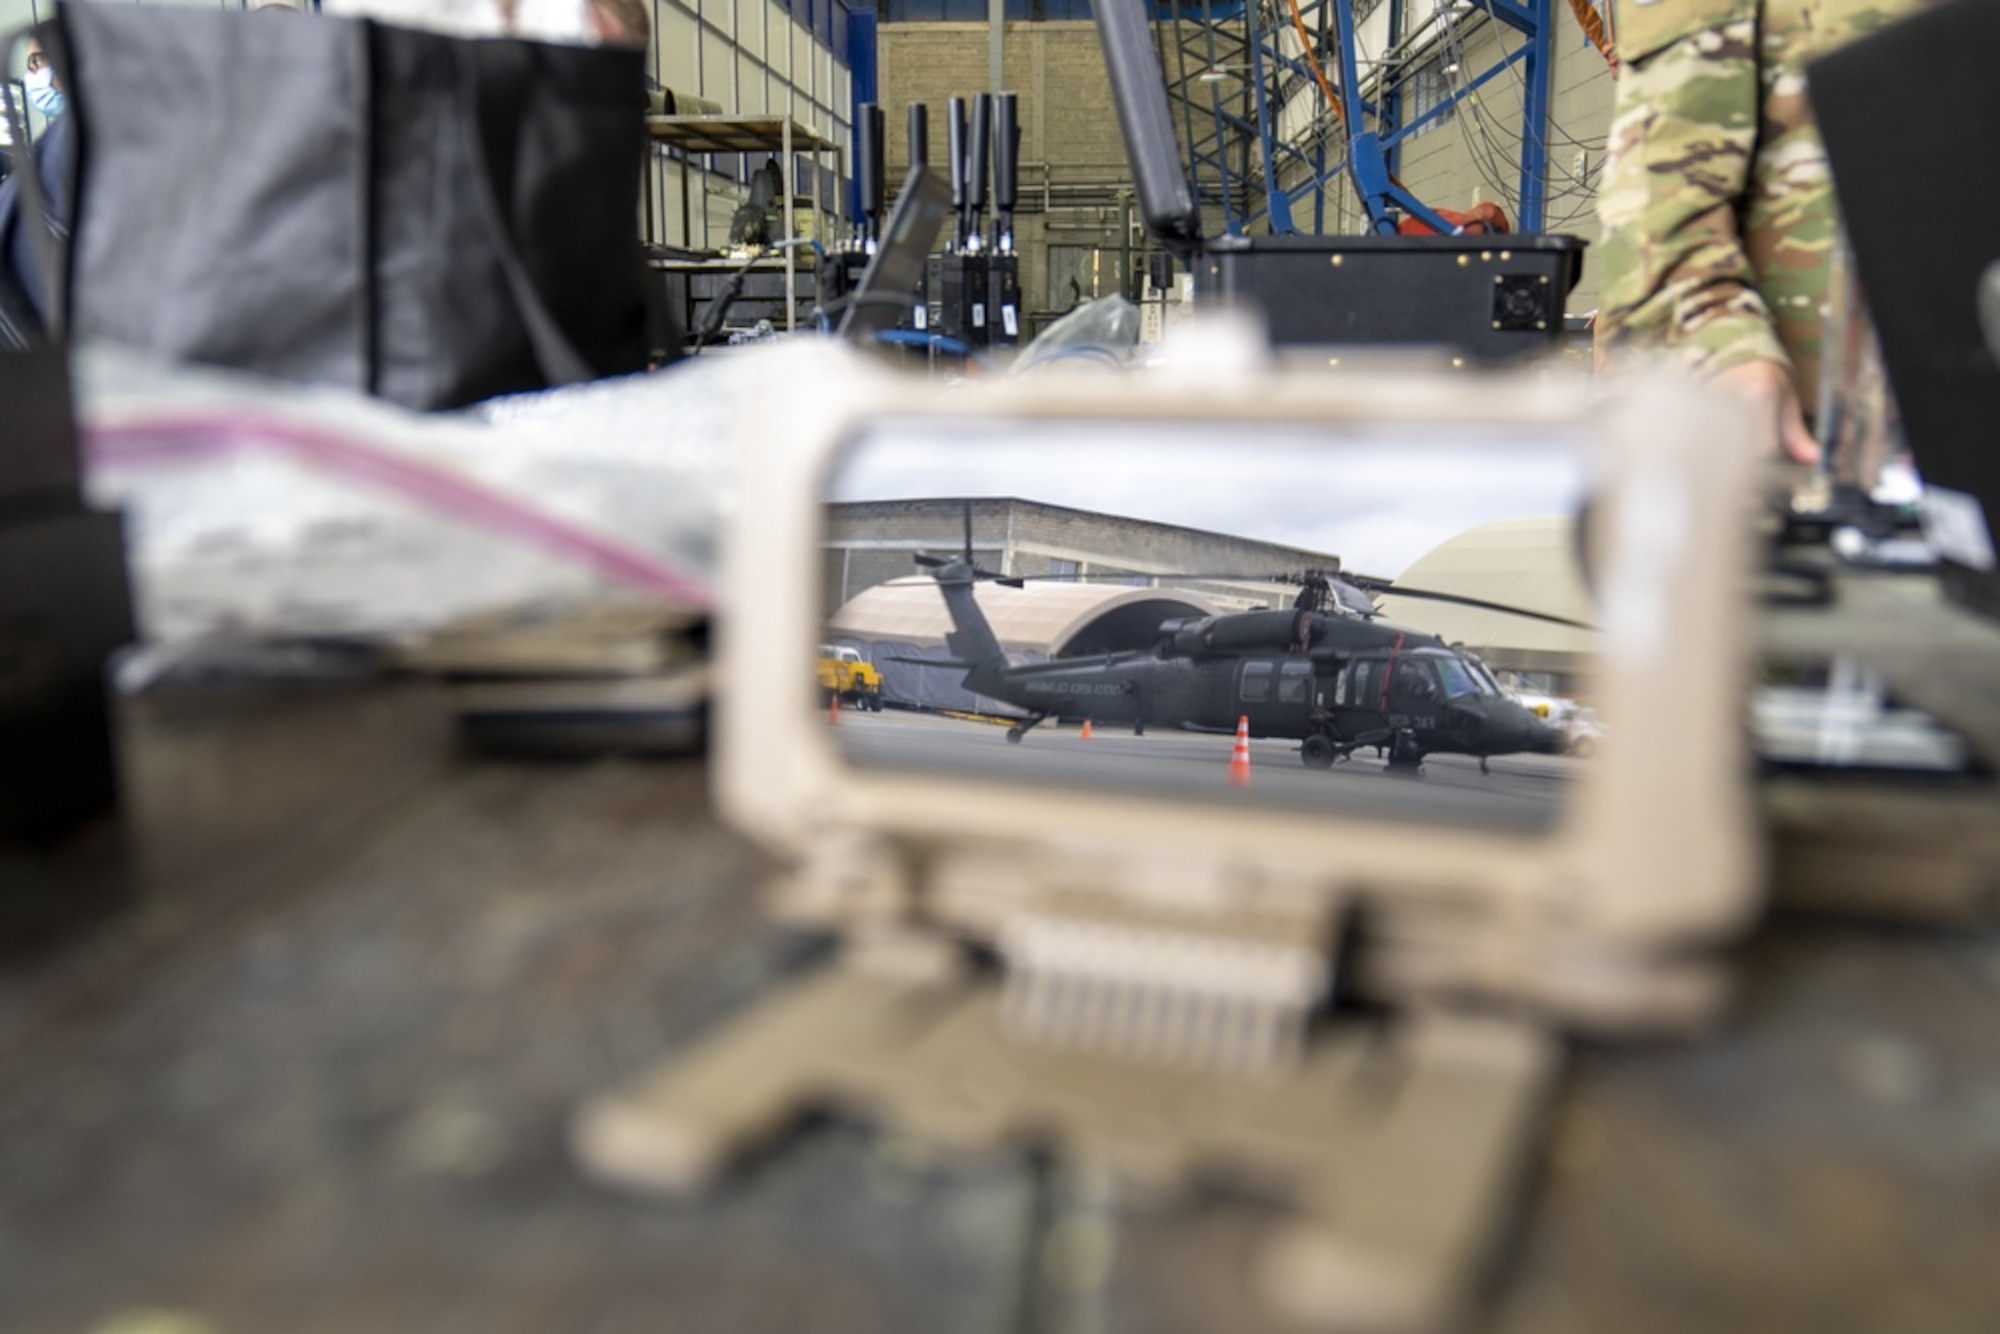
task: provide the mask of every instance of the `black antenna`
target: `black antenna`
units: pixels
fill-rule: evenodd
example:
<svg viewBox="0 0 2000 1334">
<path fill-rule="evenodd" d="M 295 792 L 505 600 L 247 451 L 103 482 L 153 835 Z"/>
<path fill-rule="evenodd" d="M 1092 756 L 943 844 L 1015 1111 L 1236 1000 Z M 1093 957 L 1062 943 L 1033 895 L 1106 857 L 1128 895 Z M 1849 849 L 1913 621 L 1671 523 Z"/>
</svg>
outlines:
<svg viewBox="0 0 2000 1334">
<path fill-rule="evenodd" d="M 974 96 L 969 124 L 969 151 L 966 171 L 969 212 L 968 240 L 972 249 L 978 249 L 982 232 L 981 216 L 988 198 L 989 147 L 993 128 L 992 95 L 982 92 Z"/>
<path fill-rule="evenodd" d="M 962 250 L 969 220 L 967 180 L 967 149 L 964 99 L 951 96 L 947 104 L 948 163 L 952 202 L 957 221 L 953 250 Z"/>
<path fill-rule="evenodd" d="M 911 170 L 929 164 L 928 143 L 928 116 L 927 105 L 920 103 L 910 103 L 907 109 L 908 143 L 908 165 Z"/>
<path fill-rule="evenodd" d="M 1170 251 L 1185 261 L 1191 258 L 1201 242 L 1200 214 L 1185 172 L 1167 98 L 1164 79 L 1143 0 L 1091 0 L 1118 120 L 1135 181 L 1141 214 L 1148 230 Z"/>
<path fill-rule="evenodd" d="M 1013 249 L 1013 213 L 1017 203 L 1019 126 L 1018 121 L 1018 96 L 1012 92 L 1000 92 L 994 104 L 994 135 L 992 156 L 994 184 L 995 248 L 999 253 L 1011 253 Z"/>
<path fill-rule="evenodd" d="M 880 221 L 885 205 L 884 152 L 885 115 L 881 107 L 873 102 L 860 105 L 857 126 L 857 180 L 864 218 L 863 235 L 864 247 L 872 251 L 880 235 Z"/>
</svg>

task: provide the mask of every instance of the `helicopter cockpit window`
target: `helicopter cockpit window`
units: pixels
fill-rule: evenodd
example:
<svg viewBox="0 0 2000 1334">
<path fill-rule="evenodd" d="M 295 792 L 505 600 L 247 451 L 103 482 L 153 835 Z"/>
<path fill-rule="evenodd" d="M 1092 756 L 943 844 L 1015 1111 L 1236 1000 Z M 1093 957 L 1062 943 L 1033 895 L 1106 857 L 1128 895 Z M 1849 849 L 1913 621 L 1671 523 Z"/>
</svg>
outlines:
<svg viewBox="0 0 2000 1334">
<path fill-rule="evenodd" d="M 1491 672 L 1477 656 L 1467 655 L 1463 660 L 1479 683 L 1479 693 L 1483 695 L 1505 696 L 1506 692 Z"/>
<path fill-rule="evenodd" d="M 1442 684 L 1445 699 L 1453 699 L 1486 693 L 1478 677 L 1467 661 L 1457 657 L 1443 657 L 1434 660 L 1435 667 Z"/>
<path fill-rule="evenodd" d="M 821 716 L 848 763 L 1099 789 L 1114 784 L 1174 799 L 1210 800 L 1227 779 L 1235 735 L 1245 732 L 1258 777 L 1223 799 L 1529 827 L 1553 814 L 1573 764 L 1553 732 L 1498 690 L 1462 646 L 1475 643 L 1497 670 L 1587 670 L 1596 646 L 1587 596 L 1573 566 L 1576 516 L 1589 491 L 1581 452 L 1557 430 L 1475 422 L 1382 424 L 910 417 L 867 423 L 836 458 L 825 486 L 822 528 L 826 640 L 856 647 L 880 678 L 877 706 Z M 1517 602 L 1523 551 L 1548 562 L 1532 611 L 1574 618 L 1575 628 L 1493 609 Z M 1419 767 L 1432 782 L 1381 785 L 1379 774 Z M 1065 743 L 1088 723 L 1090 745 Z"/>
<path fill-rule="evenodd" d="M 1421 701 L 1429 701 L 1439 699 L 1439 688 L 1434 666 L 1428 659 L 1412 657 L 1404 660 L 1398 664 L 1394 681 L 1391 688 L 1393 694 Z"/>
</svg>

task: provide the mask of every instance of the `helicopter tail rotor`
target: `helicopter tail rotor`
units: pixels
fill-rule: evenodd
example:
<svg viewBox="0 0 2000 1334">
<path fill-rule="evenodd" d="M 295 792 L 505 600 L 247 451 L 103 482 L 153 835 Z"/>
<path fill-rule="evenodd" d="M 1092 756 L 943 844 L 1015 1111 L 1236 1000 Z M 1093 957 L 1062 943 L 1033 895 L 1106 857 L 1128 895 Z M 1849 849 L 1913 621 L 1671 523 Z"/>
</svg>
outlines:
<svg viewBox="0 0 2000 1334">
<path fill-rule="evenodd" d="M 914 553 L 913 560 L 917 565 L 935 571 L 958 566 L 969 572 L 963 577 L 969 582 L 990 582 L 1016 589 L 1024 589 L 1026 584 L 1023 578 L 1006 575 L 980 567 L 976 562 L 973 545 L 973 520 L 971 499 L 962 500 L 963 540 L 960 555 L 954 559 L 945 559 L 922 552 Z"/>
</svg>

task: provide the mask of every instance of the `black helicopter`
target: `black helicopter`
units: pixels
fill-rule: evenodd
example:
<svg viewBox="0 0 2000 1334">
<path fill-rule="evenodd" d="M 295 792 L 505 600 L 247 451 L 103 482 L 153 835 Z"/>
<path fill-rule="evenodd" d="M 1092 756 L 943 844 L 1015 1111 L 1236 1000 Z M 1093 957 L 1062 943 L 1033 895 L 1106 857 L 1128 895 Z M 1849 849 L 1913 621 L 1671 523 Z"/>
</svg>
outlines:
<svg viewBox="0 0 2000 1334">
<path fill-rule="evenodd" d="M 1390 769 L 1410 771 L 1435 752 L 1487 757 L 1522 752 L 1560 754 L 1564 738 L 1533 712 L 1506 694 L 1481 662 L 1430 634 L 1381 621 L 1361 582 L 1321 570 L 1286 579 L 1301 585 L 1292 608 L 1176 619 L 1163 622 L 1153 648 L 1025 665 L 1010 664 L 973 594 L 978 581 L 1021 587 L 1022 580 L 982 570 L 973 562 L 969 538 L 958 558 L 915 557 L 935 578 L 954 628 L 945 638 L 952 660 L 908 660 L 964 670 L 964 688 L 1027 710 L 1030 716 L 1009 728 L 1008 741 L 1016 743 L 1047 719 L 1131 724 L 1139 734 L 1150 725 L 1198 731 L 1233 732 L 1244 718 L 1253 737 L 1297 737 L 1305 766 L 1323 769 L 1367 746 L 1386 756 Z M 1576 626 L 1578 622 L 1458 596 L 1398 588 L 1400 594 L 1471 605 Z"/>
</svg>

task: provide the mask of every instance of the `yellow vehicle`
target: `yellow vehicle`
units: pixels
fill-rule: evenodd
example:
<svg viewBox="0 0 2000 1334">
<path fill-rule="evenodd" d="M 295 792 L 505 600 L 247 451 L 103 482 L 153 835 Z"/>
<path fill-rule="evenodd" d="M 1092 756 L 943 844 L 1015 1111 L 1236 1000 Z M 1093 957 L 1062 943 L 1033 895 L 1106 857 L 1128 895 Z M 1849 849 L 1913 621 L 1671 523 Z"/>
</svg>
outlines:
<svg viewBox="0 0 2000 1334">
<path fill-rule="evenodd" d="M 851 647 L 823 644 L 818 649 L 818 678 L 823 697 L 829 703 L 836 695 L 842 704 L 870 711 L 880 711 L 882 678 L 879 670 Z"/>
</svg>

